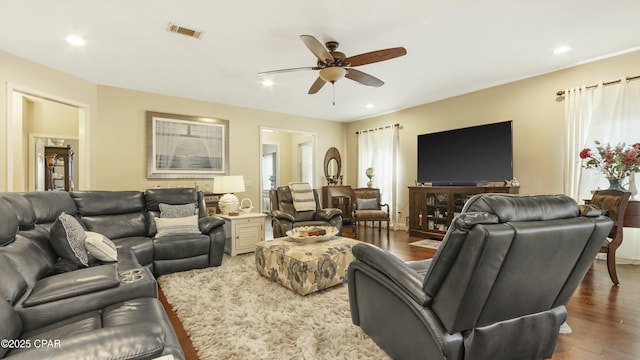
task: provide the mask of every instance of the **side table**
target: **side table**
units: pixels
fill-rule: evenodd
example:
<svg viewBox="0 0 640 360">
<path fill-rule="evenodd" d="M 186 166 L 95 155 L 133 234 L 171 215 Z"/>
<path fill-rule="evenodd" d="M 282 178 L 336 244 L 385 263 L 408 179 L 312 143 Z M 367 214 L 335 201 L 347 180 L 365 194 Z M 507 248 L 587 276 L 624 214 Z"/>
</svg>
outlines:
<svg viewBox="0 0 640 360">
<path fill-rule="evenodd" d="M 251 252 L 255 251 L 256 243 L 264 241 L 265 235 L 264 223 L 267 215 L 262 213 L 250 213 L 248 214 L 242 214 L 235 216 L 217 214 L 217 216 L 225 220 L 224 228 L 226 236 L 225 251 L 232 256 L 239 254 Z"/>
</svg>

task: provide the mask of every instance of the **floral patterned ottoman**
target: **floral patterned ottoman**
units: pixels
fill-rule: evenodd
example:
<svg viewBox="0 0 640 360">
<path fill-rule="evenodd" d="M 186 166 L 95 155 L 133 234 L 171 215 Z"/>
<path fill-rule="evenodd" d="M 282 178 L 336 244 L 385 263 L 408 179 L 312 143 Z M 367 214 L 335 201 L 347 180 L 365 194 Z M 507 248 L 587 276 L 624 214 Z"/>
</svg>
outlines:
<svg viewBox="0 0 640 360">
<path fill-rule="evenodd" d="M 301 295 L 306 295 L 345 282 L 347 269 L 353 258 L 351 249 L 358 241 L 346 238 L 339 237 L 334 239 L 310 243 L 295 241 L 288 238 L 283 238 L 257 243 L 255 254 L 256 269 L 259 273 L 273 281 Z"/>
</svg>

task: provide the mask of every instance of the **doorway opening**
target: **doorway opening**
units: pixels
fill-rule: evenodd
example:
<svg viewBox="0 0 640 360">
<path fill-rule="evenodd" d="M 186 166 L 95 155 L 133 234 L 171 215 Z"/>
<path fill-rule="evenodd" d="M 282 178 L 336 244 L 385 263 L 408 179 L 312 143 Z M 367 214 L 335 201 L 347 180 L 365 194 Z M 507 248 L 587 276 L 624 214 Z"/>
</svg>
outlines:
<svg viewBox="0 0 640 360">
<path fill-rule="evenodd" d="M 41 188 L 39 181 L 43 165 L 39 149 L 44 146 L 60 142 L 73 147 L 74 159 L 74 189 L 87 189 L 89 182 L 88 124 L 89 120 L 89 106 L 68 100 L 30 90 L 25 90 L 10 85 L 8 93 L 8 104 L 9 110 L 7 152 L 7 191 L 37 191 Z"/>
</svg>

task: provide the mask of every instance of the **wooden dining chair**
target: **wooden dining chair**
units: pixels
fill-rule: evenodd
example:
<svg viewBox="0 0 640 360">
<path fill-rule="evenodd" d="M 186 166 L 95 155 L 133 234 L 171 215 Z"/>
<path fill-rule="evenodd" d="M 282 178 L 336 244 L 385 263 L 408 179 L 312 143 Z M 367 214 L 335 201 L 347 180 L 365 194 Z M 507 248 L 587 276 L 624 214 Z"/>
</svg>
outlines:
<svg viewBox="0 0 640 360">
<path fill-rule="evenodd" d="M 626 209 L 631 193 L 617 190 L 598 190 L 594 192 L 592 197 L 588 204 L 593 205 L 602 211 L 606 211 L 606 215 L 614 221 L 614 225 L 599 252 L 606 254 L 607 260 L 607 266 L 610 278 L 615 285 L 619 284 L 616 268 L 616 252 L 623 240 L 623 221 Z"/>
</svg>

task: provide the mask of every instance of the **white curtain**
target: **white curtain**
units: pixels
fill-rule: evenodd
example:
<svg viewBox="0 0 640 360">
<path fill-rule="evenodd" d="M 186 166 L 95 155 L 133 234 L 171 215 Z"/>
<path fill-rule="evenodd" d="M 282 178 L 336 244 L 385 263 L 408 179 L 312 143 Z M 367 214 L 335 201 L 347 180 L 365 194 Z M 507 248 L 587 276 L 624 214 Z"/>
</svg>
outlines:
<svg viewBox="0 0 640 360">
<path fill-rule="evenodd" d="M 176 150 L 181 136 L 185 136 L 187 133 L 187 126 L 179 122 L 173 122 L 160 119 L 154 119 L 156 139 L 156 147 L 155 151 L 156 157 L 156 168 L 165 170 L 172 168 L 176 154 Z"/>
<path fill-rule="evenodd" d="M 374 169 L 373 185 L 372 187 L 380 189 L 381 197 L 381 202 L 389 205 L 389 209 L 391 222 L 390 226 L 396 227 L 396 219 L 394 215 L 396 206 L 396 171 L 398 139 L 398 126 L 390 126 L 373 130 L 367 130 L 358 132 L 358 160 L 357 187 L 367 187 L 367 183 L 369 179 L 366 175 L 366 170 L 370 167 Z"/>
<path fill-rule="evenodd" d="M 206 154 L 210 162 L 210 169 L 217 171 L 221 171 L 225 168 L 223 162 L 225 158 L 224 156 L 223 141 L 223 130 L 222 126 L 210 125 L 203 125 L 191 124 L 189 134 L 192 139 L 188 141 L 196 141 L 200 143 L 200 148 L 206 149 Z"/>
<path fill-rule="evenodd" d="M 566 136 L 565 175 L 565 193 L 578 201 L 590 198 L 592 190 L 599 188 L 608 188 L 608 182 L 606 178 L 595 169 L 582 169 L 579 154 L 580 150 L 586 147 L 595 149 L 594 140 L 615 145 L 622 142 L 628 145 L 640 142 L 640 80 L 628 81 L 623 78 L 619 83 L 605 86 L 601 84 L 596 87 L 588 89 L 584 87 L 566 90 L 565 107 Z"/>
</svg>

